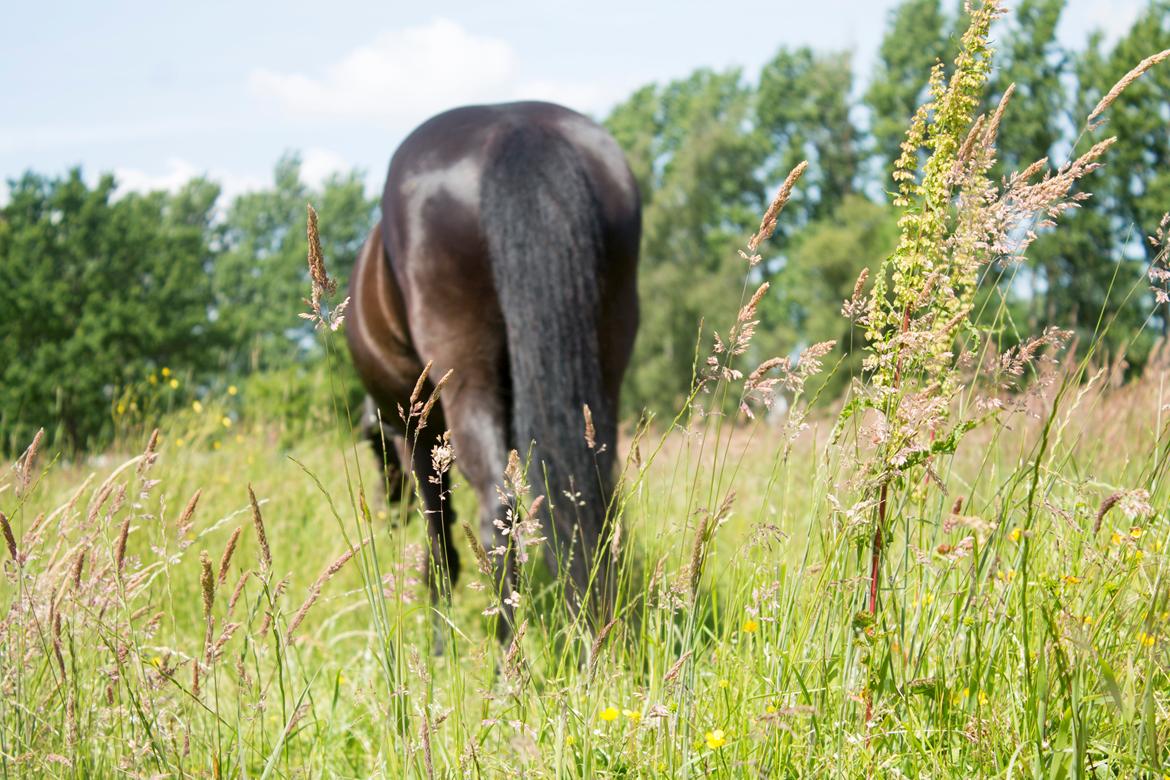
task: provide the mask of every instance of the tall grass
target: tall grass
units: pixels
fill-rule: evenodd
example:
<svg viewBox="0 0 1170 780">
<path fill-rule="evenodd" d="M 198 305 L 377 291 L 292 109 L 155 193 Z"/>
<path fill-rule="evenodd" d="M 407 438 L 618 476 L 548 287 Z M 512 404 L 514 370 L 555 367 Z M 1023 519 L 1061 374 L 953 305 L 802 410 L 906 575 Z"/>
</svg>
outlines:
<svg viewBox="0 0 1170 780">
<path fill-rule="evenodd" d="M 565 589 L 535 559 L 520 563 L 516 591 L 496 594 L 490 556 L 470 534 L 460 539 L 465 574 L 449 603 L 428 599 L 421 511 L 409 501 L 387 508 L 369 453 L 350 438 L 308 437 L 281 453 L 266 426 L 225 436 L 219 407 L 193 408 L 130 451 L 74 464 L 33 448 L 0 477 L 5 583 L 0 639 L 0 772 L 5 776 L 418 777 L 1155 776 L 1170 773 L 1170 603 L 1166 466 L 1170 448 L 1170 347 L 1163 344 L 1142 375 L 1123 385 L 1090 348 L 1079 363 L 1060 350 L 1059 333 L 1046 333 L 1002 351 L 993 336 L 1005 312 L 983 312 L 989 332 L 972 325 L 973 289 L 990 265 L 1022 252 L 1035 212 L 1057 213 L 1102 148 L 1040 179 L 1039 167 L 997 189 L 985 180 L 994 155 L 994 129 L 1011 111 L 974 116 L 989 60 L 990 6 L 975 10 L 950 80 L 936 70 L 930 103 L 915 120 L 902 163 L 903 244 L 859 283 L 844 311 L 869 329 L 870 361 L 837 414 L 811 413 L 802 390 L 827 348 L 748 364 L 761 285 L 757 258 L 802 170 L 793 171 L 746 248 L 743 305 L 698 365 L 692 398 L 673 420 L 646 420 L 627 436 L 615 513 L 619 567 L 615 621 L 593 634 L 565 602 Z M 310 317 L 321 323 L 334 388 L 342 370 L 332 339 L 342 308 L 327 309 L 328 276 L 317 255 Z M 514 470 L 507 487 L 525 524 L 540 491 Z M 494 638 L 502 600 L 514 608 L 517 629 L 505 645 Z M 461 517 L 473 517 L 472 494 L 457 482 L 446 501 Z M 758 414 L 783 391 L 788 405 L 783 417 Z M 412 426 L 433 399 L 403 412 Z"/>
</svg>

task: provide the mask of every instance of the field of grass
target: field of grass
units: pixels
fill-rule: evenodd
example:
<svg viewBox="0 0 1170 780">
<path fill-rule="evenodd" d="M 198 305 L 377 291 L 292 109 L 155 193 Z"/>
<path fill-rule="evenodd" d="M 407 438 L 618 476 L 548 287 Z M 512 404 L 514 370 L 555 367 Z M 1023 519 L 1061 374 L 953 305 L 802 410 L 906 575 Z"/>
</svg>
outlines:
<svg viewBox="0 0 1170 780">
<path fill-rule="evenodd" d="M 1121 359 L 1102 362 L 1094 342 L 1070 358 L 1057 330 L 1030 338 L 1015 331 L 1002 296 L 976 297 L 982 274 L 1023 248 L 1037 214 L 1060 214 L 1074 185 L 1108 147 L 1108 141 L 1037 182 L 1038 168 L 998 189 L 988 182 L 999 116 L 973 116 L 986 76 L 991 5 L 975 10 L 950 82 L 934 72 L 931 104 L 914 119 L 900 171 L 901 242 L 843 309 L 867 335 L 865 369 L 842 402 L 810 404 L 803 391 L 828 347 L 748 365 L 757 304 L 765 293 L 754 255 L 803 169 L 795 169 L 747 246 L 743 306 L 698 364 L 695 394 L 675 420 L 656 419 L 624 433 L 612 548 L 620 572 L 614 620 L 596 630 L 577 618 L 533 546 L 514 593 L 495 593 L 489 551 L 455 525 L 463 570 L 450 603 L 432 603 L 426 591 L 423 523 L 413 502 L 388 503 L 371 451 L 352 436 L 337 392 L 321 397 L 338 421 L 296 436 L 278 423 L 240 415 L 236 387 L 165 415 L 159 431 L 130 427 L 112 452 L 67 461 L 36 443 L 0 477 L 0 524 L 4 539 L 0 619 L 0 777 L 70 777 L 1170 777 L 1170 488 L 1170 347 L 1163 341 L 1140 375 L 1123 382 Z M 475 517 L 474 497 L 458 476 L 458 449 L 450 510 L 466 521 Z M 496 641 L 499 601 L 515 603 L 516 630 L 506 643 Z M 341 367 L 331 347 L 322 386 L 339 387 Z M 511 484 L 522 510 L 541 492 Z M 788 403 L 764 413 L 783 387 Z"/>
<path fill-rule="evenodd" d="M 1138 382 L 1112 389 L 1105 373 L 1074 386 L 1061 368 L 998 426 L 978 431 L 928 479 L 907 487 L 894 509 L 876 623 L 865 612 L 869 560 L 864 509 L 847 505 L 850 447 L 825 444 L 832 423 L 814 420 L 789 448 L 783 427 L 706 420 L 639 441 L 643 470 L 627 478 L 623 576 L 617 623 L 601 638 L 573 624 L 553 583 L 534 561 L 526 568 L 517 619 L 526 627 L 519 642 L 501 647 L 494 638 L 486 579 L 461 539 L 466 566 L 450 607 L 440 605 L 445 652 L 434 656 L 432 619 L 422 571 L 421 522 L 398 527 L 414 507 L 381 509 L 371 453 L 327 434 L 281 450 L 263 427 L 215 448 L 209 436 L 164 434 L 149 456 L 111 455 L 76 464 L 38 462 L 30 472 L 7 471 L 0 500 L 20 508 L 10 517 L 17 559 L 5 561 L 0 766 L 5 776 L 572 776 L 1018 776 L 1149 776 L 1168 760 L 1170 688 L 1165 468 L 1170 367 L 1163 361 Z M 291 628 L 317 577 L 360 540 L 369 542 L 328 581 L 294 632 Z M 266 564 L 249 505 L 248 484 L 255 489 L 271 555 Z M 372 510 L 369 523 L 354 511 L 351 496 L 364 481 Z M 470 490 L 455 487 L 455 510 L 471 518 Z M 219 560 L 237 528 L 244 530 L 225 569 Z"/>
</svg>

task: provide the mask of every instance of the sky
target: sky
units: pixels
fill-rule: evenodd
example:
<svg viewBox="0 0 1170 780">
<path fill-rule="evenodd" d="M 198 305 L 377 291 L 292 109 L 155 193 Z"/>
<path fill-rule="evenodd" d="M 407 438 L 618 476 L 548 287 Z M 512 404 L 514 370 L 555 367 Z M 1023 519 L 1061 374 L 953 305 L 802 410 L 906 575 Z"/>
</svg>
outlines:
<svg viewBox="0 0 1170 780">
<path fill-rule="evenodd" d="M 58 175 L 79 164 L 88 180 L 113 171 L 123 190 L 175 189 L 196 174 L 219 180 L 227 197 L 269 184 L 275 161 L 289 149 L 302 153 L 304 178 L 313 185 L 336 171 L 361 170 L 371 193 L 379 190 L 392 151 L 411 129 L 434 113 L 460 104 L 525 99 L 550 99 L 599 117 L 638 86 L 685 76 L 698 66 L 741 67 L 751 76 L 783 45 L 852 51 L 857 73 L 870 72 L 893 0 L 722 0 L 718 2 L 609 0 L 574 3 L 538 0 L 425 3 L 335 1 L 235 2 L 94 2 L 16 3 L 3 12 L 9 34 L 0 52 L 0 178 L 5 182 L 29 170 Z M 1115 41 L 1134 21 L 1144 0 L 1070 0 L 1059 33 L 1064 42 L 1079 46 L 1093 28 Z M 8 187 L 0 182 L 0 204 Z"/>
</svg>

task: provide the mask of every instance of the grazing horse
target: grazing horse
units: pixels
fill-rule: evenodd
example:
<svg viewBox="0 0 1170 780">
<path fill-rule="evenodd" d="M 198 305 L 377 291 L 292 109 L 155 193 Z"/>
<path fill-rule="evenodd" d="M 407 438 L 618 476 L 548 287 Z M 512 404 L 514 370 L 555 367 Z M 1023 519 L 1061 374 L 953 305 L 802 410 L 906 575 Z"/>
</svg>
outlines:
<svg viewBox="0 0 1170 780">
<path fill-rule="evenodd" d="M 642 213 L 636 183 L 616 142 L 602 127 L 580 114 L 550 103 L 521 102 L 457 108 L 426 121 L 404 141 L 391 160 L 381 204 L 381 222 L 368 237 L 352 274 L 346 332 L 354 363 L 369 395 L 366 419 L 391 483 L 409 461 L 428 523 L 431 598 L 448 597 L 459 570 L 451 505 L 442 503 L 449 479 L 432 465 L 432 451 L 449 429 L 459 467 L 478 495 L 480 536 L 487 550 L 508 548 L 507 512 L 499 494 L 511 449 L 529 460 L 529 481 L 546 498 L 540 510 L 549 567 L 568 566 L 566 581 L 574 610 L 586 604 L 591 620 L 606 619 L 612 608 L 613 575 L 609 564 L 607 511 L 613 491 L 620 383 L 630 358 L 638 322 L 636 274 Z M 433 364 L 422 400 L 433 390 L 431 382 L 453 370 L 424 429 L 408 429 L 401 416 L 427 363 Z M 495 559 L 497 585 L 506 596 L 515 581 L 515 557 L 512 551 Z M 511 631 L 512 607 L 504 605 L 501 638 Z M 595 434 L 586 442 L 584 407 L 588 406 Z"/>
</svg>

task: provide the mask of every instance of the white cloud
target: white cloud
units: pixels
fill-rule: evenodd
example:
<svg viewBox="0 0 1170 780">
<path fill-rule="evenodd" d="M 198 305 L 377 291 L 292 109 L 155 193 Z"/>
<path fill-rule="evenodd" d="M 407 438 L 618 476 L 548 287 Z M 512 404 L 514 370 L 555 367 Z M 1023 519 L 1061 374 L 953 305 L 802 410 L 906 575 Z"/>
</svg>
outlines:
<svg viewBox="0 0 1170 780">
<path fill-rule="evenodd" d="M 121 195 L 131 192 L 142 193 L 161 190 L 169 192 L 176 192 L 191 179 L 202 176 L 218 183 L 221 188 L 220 204 L 226 204 L 239 194 L 264 188 L 269 182 L 264 178 L 222 170 L 205 170 L 182 158 L 169 158 L 162 171 L 148 171 L 136 168 L 124 167 L 115 168 L 114 175 L 118 184 L 117 193 Z"/>
<path fill-rule="evenodd" d="M 308 149 L 302 153 L 301 180 L 313 188 L 320 188 L 331 174 L 348 172 L 354 167 L 340 154 L 332 150 L 317 147 Z"/>
<path fill-rule="evenodd" d="M 502 39 L 478 35 L 447 19 L 438 19 L 426 25 L 381 32 L 374 40 L 356 48 L 316 76 L 258 68 L 250 74 L 249 85 L 255 94 L 274 100 L 292 114 L 320 118 L 372 119 L 395 129 L 404 129 L 442 110 L 462 104 L 521 99 L 551 99 L 582 110 L 595 110 L 607 106 L 613 97 L 597 85 L 521 79 L 519 58 L 511 45 Z"/>
</svg>

